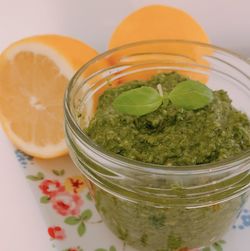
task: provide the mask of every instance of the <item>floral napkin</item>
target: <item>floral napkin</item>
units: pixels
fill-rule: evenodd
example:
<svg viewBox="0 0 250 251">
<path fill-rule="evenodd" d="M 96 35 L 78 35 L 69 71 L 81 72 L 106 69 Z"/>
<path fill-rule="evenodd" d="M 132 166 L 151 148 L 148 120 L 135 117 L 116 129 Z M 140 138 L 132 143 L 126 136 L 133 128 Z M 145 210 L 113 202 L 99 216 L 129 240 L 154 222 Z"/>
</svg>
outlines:
<svg viewBox="0 0 250 251">
<path fill-rule="evenodd" d="M 39 160 L 26 155 L 22 152 L 14 149 L 16 157 L 34 194 L 35 199 L 40 206 L 41 212 L 47 224 L 48 239 L 50 238 L 52 247 L 57 251 L 135 251 L 135 250 L 116 238 L 104 224 L 96 211 L 88 190 L 79 170 L 74 165 L 68 156 L 52 160 Z M 192 250 L 184 249 L 179 251 L 250 251 L 250 202 L 248 202 L 230 231 L 225 238 L 216 243 L 210 247 Z"/>
</svg>

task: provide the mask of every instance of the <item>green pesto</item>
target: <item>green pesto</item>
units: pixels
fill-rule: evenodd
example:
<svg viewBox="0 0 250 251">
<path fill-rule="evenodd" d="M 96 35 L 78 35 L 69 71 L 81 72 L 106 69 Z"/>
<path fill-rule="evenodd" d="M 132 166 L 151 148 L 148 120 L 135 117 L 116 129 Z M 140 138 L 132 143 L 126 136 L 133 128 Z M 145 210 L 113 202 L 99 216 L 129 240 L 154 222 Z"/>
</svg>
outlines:
<svg viewBox="0 0 250 251">
<path fill-rule="evenodd" d="M 109 151 L 131 159 L 149 163 L 162 164 L 170 166 L 175 165 L 195 165 L 214 162 L 220 160 L 236 155 L 246 150 L 250 147 L 250 122 L 246 115 L 236 109 L 231 105 L 231 101 L 226 92 L 222 90 L 217 91 L 213 91 L 214 98 L 212 102 L 201 109 L 193 110 L 187 110 L 175 106 L 170 102 L 165 102 L 155 111 L 140 117 L 123 114 L 118 112 L 113 108 L 112 104 L 115 98 L 125 91 L 144 86 L 148 86 L 157 89 L 156 85 L 161 84 L 164 93 L 168 93 L 181 82 L 185 81 L 186 78 L 176 73 L 162 74 L 154 76 L 150 81 L 133 81 L 119 87 L 108 90 L 100 97 L 97 110 L 87 130 L 88 134 L 93 140 L 97 144 Z"/>
<path fill-rule="evenodd" d="M 176 107 L 167 98 L 157 110 L 142 116 L 132 116 L 117 112 L 112 105 L 115 98 L 125 91 L 144 86 L 148 86 L 157 89 L 157 85 L 161 84 L 164 94 L 169 93 L 180 83 L 187 79 L 176 73 L 155 75 L 150 81 L 133 81 L 113 89 L 106 90 L 100 98 L 97 110 L 87 129 L 87 133 L 94 142 L 109 151 L 142 162 L 171 165 L 184 165 L 209 163 L 225 159 L 247 150 L 250 146 L 250 122 L 246 115 L 232 107 L 230 98 L 224 90 L 213 91 L 213 101 L 204 107 L 196 110 L 186 110 Z M 158 208 L 148 197 L 148 201 L 133 202 L 122 199 L 93 185 L 95 197 L 96 207 L 107 225 L 120 239 L 142 251 L 174 251 L 189 248 L 196 248 L 208 245 L 219 240 L 223 236 L 239 213 L 246 199 L 247 193 L 229 200 L 207 206 L 204 197 L 204 207 L 190 208 L 183 206 L 174 206 L 170 203 L 164 202 Z M 180 195 L 180 198 L 185 198 L 187 191 L 181 187 L 173 187 L 173 194 Z M 238 186 L 243 186 L 248 183 L 250 177 L 246 175 L 246 181 L 239 182 Z M 225 198 L 231 194 L 226 194 L 219 198 L 210 198 L 211 201 Z M 98 167 L 92 164 L 92 168 L 97 170 Z M 117 191 L 115 186 L 109 188 Z M 240 176 L 235 178 L 241 180 Z"/>
<path fill-rule="evenodd" d="M 228 201 L 215 205 L 198 208 L 174 207 L 156 207 L 150 206 L 146 203 L 138 203 L 138 204 L 120 199 L 96 187 L 96 206 L 98 211 L 109 228 L 122 240 L 141 251 L 178 251 L 209 246 L 213 243 L 220 240 L 230 227 L 233 221 L 239 214 L 240 210 L 246 199 L 246 196 L 238 197 Z"/>
</svg>

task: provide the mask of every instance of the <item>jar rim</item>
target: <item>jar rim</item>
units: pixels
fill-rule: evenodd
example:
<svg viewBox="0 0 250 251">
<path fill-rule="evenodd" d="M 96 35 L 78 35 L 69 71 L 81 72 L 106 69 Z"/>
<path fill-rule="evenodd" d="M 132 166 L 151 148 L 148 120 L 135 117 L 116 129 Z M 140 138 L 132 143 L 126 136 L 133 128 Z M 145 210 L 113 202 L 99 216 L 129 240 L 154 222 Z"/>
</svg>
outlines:
<svg viewBox="0 0 250 251">
<path fill-rule="evenodd" d="M 144 44 L 163 43 L 170 43 L 189 44 L 217 50 L 223 52 L 240 60 L 247 64 L 249 64 L 246 58 L 236 53 L 224 48 L 211 44 L 193 41 L 181 40 L 162 39 L 160 40 L 146 40 L 127 44 L 108 50 L 98 55 L 83 65 L 75 74 L 71 79 L 65 92 L 64 101 L 64 105 L 65 119 L 74 134 L 81 144 L 84 144 L 89 150 L 94 151 L 96 155 L 122 167 L 132 170 L 149 174 L 172 175 L 196 175 L 212 173 L 220 173 L 228 170 L 237 169 L 250 163 L 250 149 L 241 153 L 223 160 L 205 164 L 193 165 L 171 166 L 147 163 L 134 160 L 107 151 L 94 143 L 92 139 L 80 128 L 70 108 L 70 95 L 75 83 L 83 72 L 90 66 L 96 62 L 120 50 L 125 49 Z M 238 70 L 250 81 L 250 74 L 248 75 L 236 67 L 234 67 Z"/>
</svg>

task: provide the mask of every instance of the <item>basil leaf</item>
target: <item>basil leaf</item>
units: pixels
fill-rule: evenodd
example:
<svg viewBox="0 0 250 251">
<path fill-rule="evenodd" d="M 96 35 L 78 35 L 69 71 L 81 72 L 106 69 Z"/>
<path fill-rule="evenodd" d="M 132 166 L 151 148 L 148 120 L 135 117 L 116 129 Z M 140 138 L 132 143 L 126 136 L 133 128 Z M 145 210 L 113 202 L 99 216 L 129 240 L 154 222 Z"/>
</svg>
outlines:
<svg viewBox="0 0 250 251">
<path fill-rule="evenodd" d="M 182 82 L 175 87 L 170 93 L 168 97 L 170 100 L 175 106 L 183 108 L 187 110 L 194 110 L 199 109 L 209 104 L 213 99 L 213 93 L 211 89 L 210 89 L 205 85 L 199 82 L 190 80 L 187 80 Z"/>
<path fill-rule="evenodd" d="M 150 113 L 158 109 L 159 107 L 162 103 L 163 99 L 155 89 L 151 87 L 147 87 L 143 86 L 143 87 L 136 88 L 122 93 L 117 97 L 115 99 L 113 103 L 113 106 L 116 111 L 127 114 L 129 115 L 140 116 Z"/>
</svg>

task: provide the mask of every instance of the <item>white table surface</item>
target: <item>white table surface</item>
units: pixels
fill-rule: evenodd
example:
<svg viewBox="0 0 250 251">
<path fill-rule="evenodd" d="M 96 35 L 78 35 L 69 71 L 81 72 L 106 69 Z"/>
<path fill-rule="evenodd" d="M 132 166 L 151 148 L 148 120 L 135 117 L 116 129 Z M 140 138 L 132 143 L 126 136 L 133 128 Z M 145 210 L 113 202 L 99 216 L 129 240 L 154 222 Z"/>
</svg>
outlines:
<svg viewBox="0 0 250 251">
<path fill-rule="evenodd" d="M 236 51 L 246 56 L 250 56 L 250 18 L 249 14 L 250 10 L 250 0 L 219 0 L 215 1 L 207 0 L 161 0 L 157 1 L 147 0 L 107 0 L 103 1 L 99 0 L 45 0 L 41 1 L 29 0 L 0 0 L 0 51 L 13 41 L 29 35 L 48 33 L 56 33 L 68 35 L 81 39 L 98 50 L 103 52 L 107 45 L 108 40 L 114 28 L 122 18 L 132 11 L 141 6 L 154 3 L 162 3 L 183 8 L 191 14 L 201 23 L 208 33 L 213 43 Z M 0 128 L 0 169 L 1 173 L 0 178 L 0 222 L 1 226 L 0 231 L 0 250 L 7 251 L 48 251 L 52 250 L 51 244 L 48 238 L 46 227 L 30 189 L 20 167 L 15 159 L 11 145 Z"/>
</svg>

